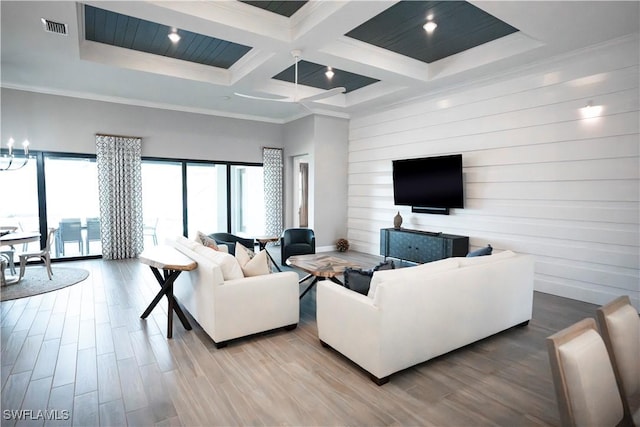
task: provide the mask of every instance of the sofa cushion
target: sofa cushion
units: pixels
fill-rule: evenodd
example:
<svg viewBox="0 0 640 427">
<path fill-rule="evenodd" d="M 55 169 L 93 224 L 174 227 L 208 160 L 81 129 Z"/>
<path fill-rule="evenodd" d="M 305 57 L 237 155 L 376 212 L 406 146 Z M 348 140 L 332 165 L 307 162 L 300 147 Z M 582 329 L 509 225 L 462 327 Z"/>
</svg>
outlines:
<svg viewBox="0 0 640 427">
<path fill-rule="evenodd" d="M 490 244 L 485 247 L 480 248 L 476 250 L 470 252 L 465 256 L 467 257 L 471 257 L 482 256 L 491 255 L 493 249 Z"/>
<path fill-rule="evenodd" d="M 424 275 L 427 274 L 431 274 L 458 268 L 459 265 L 458 258 L 448 258 L 445 259 L 423 264 L 417 266 L 397 269 L 376 271 L 373 275 L 371 282 L 369 291 L 367 295 L 371 298 L 374 297 L 376 288 L 380 283 L 391 280 L 409 281 Z"/>
<path fill-rule="evenodd" d="M 224 281 L 239 279 L 245 277 L 238 262 L 234 256 L 224 252 L 218 251 L 202 245 L 198 245 L 193 251 L 209 259 L 220 267 Z"/>
<path fill-rule="evenodd" d="M 266 251 L 263 250 L 256 254 L 251 250 L 247 249 L 245 246 L 238 242 L 236 242 L 235 252 L 235 256 L 242 270 L 245 277 L 250 277 L 268 274 L 271 272 L 269 265 Z"/>
</svg>

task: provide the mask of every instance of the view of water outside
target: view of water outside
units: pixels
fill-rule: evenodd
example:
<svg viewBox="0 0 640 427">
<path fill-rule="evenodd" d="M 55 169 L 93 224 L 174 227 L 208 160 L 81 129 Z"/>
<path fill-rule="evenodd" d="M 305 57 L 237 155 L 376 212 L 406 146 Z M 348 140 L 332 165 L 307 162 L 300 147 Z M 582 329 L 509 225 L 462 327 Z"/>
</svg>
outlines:
<svg viewBox="0 0 640 427">
<path fill-rule="evenodd" d="M 72 257 L 101 254 L 99 233 L 99 206 L 96 159 L 58 156 L 46 156 L 45 164 L 47 226 L 59 228 L 52 249 L 52 257 Z M 144 241 L 146 246 L 163 243 L 166 238 L 181 235 L 183 231 L 182 180 L 182 167 L 180 162 L 155 161 L 142 161 L 143 210 L 145 231 Z M 227 166 L 201 163 L 187 163 L 187 196 L 189 236 L 193 237 L 198 230 L 208 233 L 227 231 Z M 252 236 L 263 235 L 265 226 L 263 184 L 263 168 L 259 166 L 247 166 L 233 165 L 231 169 L 231 196 L 232 232 Z M 0 173 L 0 189 L 11 189 L 11 204 L 6 201 L 0 202 L 0 226 L 14 226 L 23 231 L 39 231 L 37 179 L 36 162 L 31 161 L 21 170 Z M 39 250 L 39 242 L 34 242 L 18 250 Z"/>
</svg>

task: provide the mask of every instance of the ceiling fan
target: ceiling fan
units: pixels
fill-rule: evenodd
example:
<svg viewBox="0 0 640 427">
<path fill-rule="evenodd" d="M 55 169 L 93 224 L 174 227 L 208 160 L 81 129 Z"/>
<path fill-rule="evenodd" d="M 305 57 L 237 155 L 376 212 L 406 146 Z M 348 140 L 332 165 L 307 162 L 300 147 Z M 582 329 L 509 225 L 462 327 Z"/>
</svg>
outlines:
<svg viewBox="0 0 640 427">
<path fill-rule="evenodd" d="M 269 101 L 292 103 L 298 103 L 308 108 L 306 104 L 312 102 L 331 97 L 340 93 L 343 93 L 347 90 L 343 87 L 336 87 L 318 94 L 301 98 L 298 97 L 298 64 L 301 54 L 301 50 L 294 50 L 290 52 L 294 58 L 295 74 L 294 85 L 295 83 L 294 95 L 293 97 L 279 98 L 270 98 L 251 95 L 238 92 L 233 93 L 237 96 L 254 100 Z"/>
</svg>

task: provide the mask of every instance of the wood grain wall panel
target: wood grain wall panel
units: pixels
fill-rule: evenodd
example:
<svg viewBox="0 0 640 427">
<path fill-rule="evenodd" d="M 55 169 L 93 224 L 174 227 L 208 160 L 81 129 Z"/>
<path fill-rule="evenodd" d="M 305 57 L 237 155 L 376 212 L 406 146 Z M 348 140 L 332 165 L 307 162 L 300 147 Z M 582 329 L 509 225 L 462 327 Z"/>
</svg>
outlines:
<svg viewBox="0 0 640 427">
<path fill-rule="evenodd" d="M 348 193 L 348 237 L 354 249 L 373 254 L 379 253 L 379 229 L 392 226 L 394 214 L 399 211 L 403 217 L 403 227 L 424 230 L 469 235 L 472 249 L 491 243 L 493 248 L 531 254 L 536 257 L 536 290 L 599 304 L 605 303 L 618 295 L 627 294 L 640 308 L 640 141 L 638 37 L 630 37 L 527 67 L 491 81 L 477 82 L 398 105 L 391 109 L 353 118 L 350 125 Z M 413 214 L 408 206 L 395 206 L 393 201 L 392 160 L 441 155 L 463 153 L 465 209 L 453 209 L 450 216 Z M 580 110 L 590 101 L 603 107 L 600 117 L 584 120 Z"/>
</svg>

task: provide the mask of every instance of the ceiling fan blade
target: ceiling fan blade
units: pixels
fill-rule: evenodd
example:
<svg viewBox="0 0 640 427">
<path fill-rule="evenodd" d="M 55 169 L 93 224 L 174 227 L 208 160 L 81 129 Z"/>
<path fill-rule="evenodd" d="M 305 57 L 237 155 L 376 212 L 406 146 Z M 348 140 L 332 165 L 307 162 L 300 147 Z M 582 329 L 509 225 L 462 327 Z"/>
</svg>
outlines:
<svg viewBox="0 0 640 427">
<path fill-rule="evenodd" d="M 347 90 L 343 87 L 337 87 L 327 91 L 314 95 L 300 99 L 299 102 L 312 102 L 330 97 L 336 95 L 340 93 L 343 93 Z"/>
<path fill-rule="evenodd" d="M 245 94 L 237 92 L 234 92 L 235 95 L 241 97 L 254 100 L 268 101 L 283 102 L 294 102 L 294 100 L 293 99 L 288 97 L 284 98 L 273 98 L 263 97 Z"/>
</svg>

